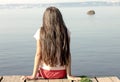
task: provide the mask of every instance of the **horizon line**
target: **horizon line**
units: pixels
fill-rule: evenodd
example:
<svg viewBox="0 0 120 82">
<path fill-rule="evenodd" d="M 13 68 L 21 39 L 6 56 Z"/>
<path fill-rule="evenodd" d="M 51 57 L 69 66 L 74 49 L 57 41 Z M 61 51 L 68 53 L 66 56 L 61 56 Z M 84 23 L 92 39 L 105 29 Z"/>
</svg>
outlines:
<svg viewBox="0 0 120 82">
<path fill-rule="evenodd" d="M 29 2 L 27 1 L 28 2 L 24 1 L 17 2 L 19 1 L 15 2 L 14 1 L 12 2 L 8 2 L 0 1 L 0 4 L 44 4 L 57 3 L 71 3 L 84 2 L 112 2 L 113 3 L 120 2 L 120 0 L 113 0 L 115 1 L 111 0 L 107 1 L 109 0 L 104 1 L 106 0 L 99 1 L 101 0 L 88 1 L 86 0 L 87 1 L 83 0 L 85 1 L 81 0 L 83 1 L 77 1 L 73 0 L 75 1 L 45 1 L 47 2 L 44 1 L 40 2 L 42 1 L 38 1 L 34 2 L 36 1 L 32 2 L 34 1 Z"/>
</svg>

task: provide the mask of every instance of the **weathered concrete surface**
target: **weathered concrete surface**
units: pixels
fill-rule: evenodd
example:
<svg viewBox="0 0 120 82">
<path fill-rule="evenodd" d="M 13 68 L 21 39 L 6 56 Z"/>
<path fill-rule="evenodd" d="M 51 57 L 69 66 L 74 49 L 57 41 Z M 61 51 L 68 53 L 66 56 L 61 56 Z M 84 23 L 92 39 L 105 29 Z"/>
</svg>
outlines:
<svg viewBox="0 0 120 82">
<path fill-rule="evenodd" d="M 120 80 L 116 77 L 99 77 L 101 78 L 97 78 L 98 82 L 120 82 Z"/>
<path fill-rule="evenodd" d="M 20 76 L 3 76 L 3 80 L 2 78 L 1 82 L 24 82 L 24 80 L 19 79 L 22 77 Z"/>
<path fill-rule="evenodd" d="M 32 80 L 23 80 L 19 79 L 22 77 L 20 76 L 2 76 L 4 77 L 0 76 L 0 82 L 80 82 L 78 81 L 74 81 L 66 79 L 46 79 Z M 113 76 L 109 77 L 99 77 L 91 78 L 92 82 L 120 82 L 120 81 L 117 77 Z"/>
</svg>

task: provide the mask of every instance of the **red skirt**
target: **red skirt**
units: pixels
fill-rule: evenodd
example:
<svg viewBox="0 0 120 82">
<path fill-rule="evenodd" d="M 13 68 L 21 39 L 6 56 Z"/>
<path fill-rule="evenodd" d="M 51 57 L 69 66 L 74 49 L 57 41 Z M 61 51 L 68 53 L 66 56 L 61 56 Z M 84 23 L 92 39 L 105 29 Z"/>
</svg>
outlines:
<svg viewBox="0 0 120 82">
<path fill-rule="evenodd" d="M 66 77 L 66 70 L 47 70 L 40 68 L 39 69 L 37 75 L 38 78 L 41 77 L 49 79 L 61 79 Z"/>
</svg>

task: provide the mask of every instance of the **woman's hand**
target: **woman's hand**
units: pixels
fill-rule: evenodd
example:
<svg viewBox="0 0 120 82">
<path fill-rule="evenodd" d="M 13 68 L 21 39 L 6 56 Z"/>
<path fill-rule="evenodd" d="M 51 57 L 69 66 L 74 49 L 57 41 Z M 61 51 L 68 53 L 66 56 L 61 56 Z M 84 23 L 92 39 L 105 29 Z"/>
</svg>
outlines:
<svg viewBox="0 0 120 82">
<path fill-rule="evenodd" d="M 80 81 L 82 79 L 79 77 L 75 77 L 74 80 Z"/>
<path fill-rule="evenodd" d="M 32 76 L 22 76 L 21 79 L 24 80 L 36 80 L 37 78 L 31 75 Z"/>
<path fill-rule="evenodd" d="M 80 81 L 82 79 L 79 77 L 71 76 L 67 76 L 68 79 L 73 80 Z"/>
</svg>

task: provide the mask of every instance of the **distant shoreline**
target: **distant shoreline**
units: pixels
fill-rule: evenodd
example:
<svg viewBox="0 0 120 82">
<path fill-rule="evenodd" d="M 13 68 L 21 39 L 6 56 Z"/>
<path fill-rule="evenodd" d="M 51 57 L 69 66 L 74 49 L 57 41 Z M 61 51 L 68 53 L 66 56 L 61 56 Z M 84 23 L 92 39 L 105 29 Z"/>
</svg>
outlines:
<svg viewBox="0 0 120 82">
<path fill-rule="evenodd" d="M 31 3 L 19 4 L 15 3 L 17 4 L 0 4 L 0 9 L 13 8 L 39 8 L 43 7 L 52 6 L 65 7 L 87 7 L 91 6 L 89 7 L 94 6 L 120 6 L 120 2 L 106 2 L 100 1 L 102 2 L 94 1 L 92 2 L 74 2 L 70 3 L 72 2 L 60 3 L 44 3 L 40 4 L 42 3 L 32 4 Z"/>
</svg>

